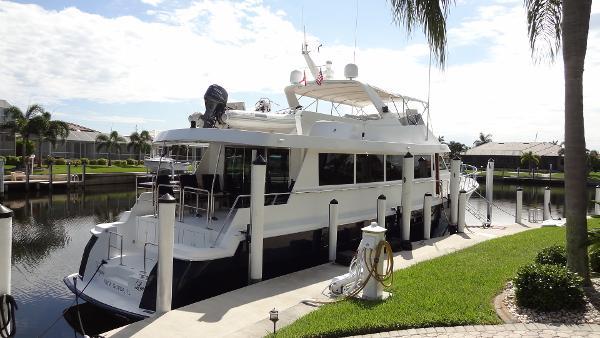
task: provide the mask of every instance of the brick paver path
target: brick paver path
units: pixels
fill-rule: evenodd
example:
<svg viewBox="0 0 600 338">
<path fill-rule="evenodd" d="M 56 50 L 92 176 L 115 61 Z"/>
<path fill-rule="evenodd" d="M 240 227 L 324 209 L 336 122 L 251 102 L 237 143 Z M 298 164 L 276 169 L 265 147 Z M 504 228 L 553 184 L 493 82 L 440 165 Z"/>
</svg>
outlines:
<svg viewBox="0 0 600 338">
<path fill-rule="evenodd" d="M 353 337 L 371 338 L 388 337 L 413 337 L 411 338 L 423 337 L 455 338 L 464 337 L 472 338 L 479 337 L 497 337 L 520 338 L 542 338 L 559 337 L 582 338 L 600 338 L 600 325 L 591 324 L 575 325 L 553 324 L 515 324 L 493 325 L 483 325 L 448 327 L 424 328 L 385 332 Z"/>
</svg>

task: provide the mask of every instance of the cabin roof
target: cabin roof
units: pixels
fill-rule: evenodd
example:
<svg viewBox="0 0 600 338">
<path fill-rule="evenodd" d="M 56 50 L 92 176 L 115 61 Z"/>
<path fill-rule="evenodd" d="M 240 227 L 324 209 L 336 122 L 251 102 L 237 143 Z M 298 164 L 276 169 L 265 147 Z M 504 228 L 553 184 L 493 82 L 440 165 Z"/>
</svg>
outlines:
<svg viewBox="0 0 600 338">
<path fill-rule="evenodd" d="M 559 152 L 562 146 L 547 142 L 490 142 L 470 149 L 465 152 L 464 155 L 495 156 L 521 156 L 523 153 L 531 151 L 534 155 L 543 156 L 559 156 Z"/>
<path fill-rule="evenodd" d="M 368 92 L 368 88 L 372 88 L 374 92 L 383 102 L 387 102 L 391 99 L 399 101 L 413 101 L 426 103 L 418 99 L 389 92 L 379 88 L 354 80 L 324 80 L 320 85 L 313 81 L 307 82 L 306 86 L 302 84 L 290 85 L 285 89 L 286 93 L 293 93 L 302 97 L 308 97 L 321 100 L 358 107 L 364 107 L 373 104 L 372 100 Z"/>
</svg>

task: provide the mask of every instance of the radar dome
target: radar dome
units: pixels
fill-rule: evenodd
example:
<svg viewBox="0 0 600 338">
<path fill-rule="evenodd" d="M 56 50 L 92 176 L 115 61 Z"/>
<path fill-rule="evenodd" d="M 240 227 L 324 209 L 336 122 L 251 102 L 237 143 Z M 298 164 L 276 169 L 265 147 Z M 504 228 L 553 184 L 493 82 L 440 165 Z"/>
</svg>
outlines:
<svg viewBox="0 0 600 338">
<path fill-rule="evenodd" d="M 303 79 L 303 75 L 301 71 L 297 70 L 293 70 L 290 75 L 290 82 L 293 84 L 299 84 L 302 79 Z"/>
<path fill-rule="evenodd" d="M 356 64 L 355 64 L 349 63 L 351 64 L 347 64 L 344 68 L 344 76 L 348 79 L 353 79 L 358 77 L 358 68 Z"/>
</svg>

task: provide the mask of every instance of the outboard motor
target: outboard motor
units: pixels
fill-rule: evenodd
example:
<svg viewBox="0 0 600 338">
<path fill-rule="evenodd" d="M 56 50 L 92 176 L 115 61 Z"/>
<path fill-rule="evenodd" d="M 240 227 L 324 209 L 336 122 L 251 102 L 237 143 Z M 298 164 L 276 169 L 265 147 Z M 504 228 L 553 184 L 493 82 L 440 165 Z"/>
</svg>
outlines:
<svg viewBox="0 0 600 338">
<path fill-rule="evenodd" d="M 228 94 L 226 90 L 222 87 L 213 83 L 207 90 L 204 96 L 206 111 L 202 118 L 204 122 L 203 128 L 214 128 L 217 123 L 223 123 L 222 119 L 222 115 L 224 114 L 228 98 Z"/>
</svg>

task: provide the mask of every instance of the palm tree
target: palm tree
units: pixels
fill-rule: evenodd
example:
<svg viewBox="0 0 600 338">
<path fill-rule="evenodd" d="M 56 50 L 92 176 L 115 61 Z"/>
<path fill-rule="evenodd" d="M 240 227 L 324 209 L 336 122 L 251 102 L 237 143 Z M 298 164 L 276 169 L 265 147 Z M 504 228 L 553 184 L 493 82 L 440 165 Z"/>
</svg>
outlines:
<svg viewBox="0 0 600 338">
<path fill-rule="evenodd" d="M 463 152 L 469 149 L 468 148 L 466 145 L 459 142 L 454 141 L 450 141 L 448 144 L 448 146 L 450 150 L 450 156 L 451 158 L 455 156 L 455 155 L 459 155 Z"/>
<path fill-rule="evenodd" d="M 540 162 L 540 156 L 539 156 L 535 154 L 531 151 L 527 152 L 525 152 L 521 155 L 520 162 L 522 166 L 528 166 L 530 171 L 534 168 L 532 167 L 538 167 Z"/>
<path fill-rule="evenodd" d="M 108 156 L 108 165 L 111 166 L 112 164 L 111 154 L 114 152 L 120 153 L 121 147 L 121 143 L 125 143 L 125 139 L 119 135 L 117 131 L 111 131 L 109 135 L 103 134 L 98 135 L 96 139 L 97 146 L 97 150 L 100 151 L 103 149 L 106 149 Z"/>
<path fill-rule="evenodd" d="M 0 125 L 0 128 L 8 130 L 15 134 L 19 134 L 23 140 L 22 145 L 22 164 L 24 168 L 27 160 L 26 157 L 26 146 L 29 142 L 31 135 L 38 134 L 39 132 L 39 121 L 33 119 L 45 113 L 44 109 L 41 105 L 35 104 L 28 107 L 24 114 L 17 106 L 11 106 L 6 110 L 7 116 L 9 116 L 11 120 Z"/>
<path fill-rule="evenodd" d="M 528 32 L 532 55 L 536 52 L 538 38 L 547 43 L 548 55 L 552 61 L 563 43 L 562 53 L 564 66 L 565 106 L 565 208 L 567 222 L 566 233 L 567 265 L 571 270 L 576 272 L 590 285 L 587 249 L 587 226 L 586 217 L 587 211 L 586 176 L 587 158 L 585 148 L 585 133 L 583 113 L 583 72 L 586 53 L 592 0 L 524 0 L 527 12 Z M 403 23 L 409 33 L 415 24 L 422 25 L 428 40 L 429 45 L 435 56 L 435 60 L 442 69 L 445 64 L 446 44 L 446 18 L 451 0 L 390 0 L 394 19 L 398 23 Z"/>
<path fill-rule="evenodd" d="M 439 136 L 438 138 L 438 142 L 443 143 L 441 144 L 446 144 L 445 139 L 445 137 L 443 136 Z"/>
<path fill-rule="evenodd" d="M 142 154 L 148 154 L 151 150 L 151 143 L 152 139 L 148 131 L 144 130 L 141 133 L 135 132 L 130 135 L 130 141 L 127 145 L 128 150 L 134 149 L 133 150 L 138 153 L 138 160 L 142 160 Z"/>
<path fill-rule="evenodd" d="M 479 146 L 488 143 L 492 142 L 492 135 L 490 134 L 483 134 L 483 132 L 480 132 L 479 137 L 476 141 L 473 142 L 474 146 Z"/>
<path fill-rule="evenodd" d="M 592 0 L 571 0 L 567 1 L 555 0 L 524 0 L 527 11 L 528 33 L 532 54 L 538 50 L 538 38 L 547 44 L 543 49 L 552 61 L 563 44 L 562 51 L 564 67 L 565 136 L 564 160 L 565 180 L 565 215 L 567 220 L 566 233 L 567 267 L 584 278 L 586 284 L 590 286 L 587 246 L 587 223 L 586 219 L 588 198 L 586 190 L 587 174 L 587 163 L 583 109 L 583 75 L 587 44 Z"/>
<path fill-rule="evenodd" d="M 51 120 L 51 115 L 48 111 L 43 113 L 32 118 L 30 123 L 35 126 L 36 134 L 38 141 L 38 156 L 39 160 L 38 164 L 41 168 L 42 162 L 42 145 L 44 141 L 49 142 L 53 148 L 59 139 L 64 140 L 69 134 L 69 127 L 66 122 L 55 120 Z"/>
</svg>

